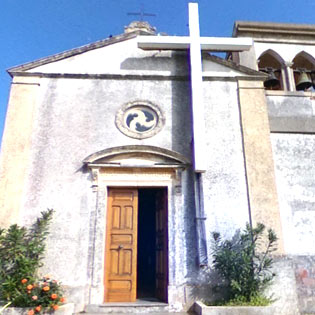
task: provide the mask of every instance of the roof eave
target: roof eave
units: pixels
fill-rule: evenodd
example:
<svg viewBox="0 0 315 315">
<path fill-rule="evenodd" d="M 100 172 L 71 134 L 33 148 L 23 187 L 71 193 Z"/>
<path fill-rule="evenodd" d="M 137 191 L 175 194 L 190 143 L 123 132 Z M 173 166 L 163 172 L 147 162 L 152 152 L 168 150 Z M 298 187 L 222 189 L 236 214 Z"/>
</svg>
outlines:
<svg viewBox="0 0 315 315">
<path fill-rule="evenodd" d="M 12 78 L 16 72 L 26 71 L 34 68 L 40 66 L 53 62 L 55 62 L 67 58 L 84 53 L 88 51 L 96 49 L 118 43 L 127 40 L 134 38 L 139 35 L 143 35 L 143 32 L 137 30 L 136 32 L 126 33 L 108 38 L 92 43 L 76 48 L 59 53 L 30 62 L 21 65 L 15 66 L 6 70 Z"/>
<path fill-rule="evenodd" d="M 242 65 L 240 65 L 230 60 L 227 60 L 214 55 L 206 54 L 204 54 L 204 58 L 205 58 L 211 61 L 227 67 L 232 69 L 233 70 L 237 71 L 249 76 L 253 76 L 256 78 L 261 78 L 261 80 L 265 80 L 268 76 L 266 73 L 255 70 L 252 69 Z"/>
</svg>

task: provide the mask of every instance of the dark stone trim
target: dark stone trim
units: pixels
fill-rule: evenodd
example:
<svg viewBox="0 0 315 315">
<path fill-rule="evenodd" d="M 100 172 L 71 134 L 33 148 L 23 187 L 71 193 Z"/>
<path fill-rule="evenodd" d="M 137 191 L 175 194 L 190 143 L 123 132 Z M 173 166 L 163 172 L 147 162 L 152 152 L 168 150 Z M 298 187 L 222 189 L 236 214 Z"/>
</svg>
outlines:
<svg viewBox="0 0 315 315">
<path fill-rule="evenodd" d="M 52 73 L 30 72 L 11 72 L 12 76 L 34 77 L 47 78 L 54 78 L 77 79 L 115 79 L 128 80 L 132 79 L 139 80 L 153 80 L 151 79 L 160 80 L 172 80 L 189 81 L 189 75 L 182 76 L 184 75 L 170 75 L 146 74 L 87 74 L 65 73 Z"/>
<path fill-rule="evenodd" d="M 315 134 L 315 118 L 313 117 L 279 117 L 271 116 L 269 115 L 270 132 L 273 133 L 288 133 L 311 134 Z"/>
<path fill-rule="evenodd" d="M 64 73 L 50 73 L 28 72 L 13 72 L 11 76 L 20 77 L 18 76 L 26 77 L 30 77 L 49 78 L 56 79 L 60 78 L 67 79 L 84 79 L 107 80 L 111 79 L 116 80 L 158 80 L 162 81 L 165 80 L 190 81 L 190 76 L 186 75 L 170 75 L 146 74 L 86 74 Z M 257 81 L 265 80 L 265 77 L 257 76 L 230 76 L 226 77 L 222 76 L 203 76 L 203 81 L 233 81 L 242 80 Z"/>
</svg>

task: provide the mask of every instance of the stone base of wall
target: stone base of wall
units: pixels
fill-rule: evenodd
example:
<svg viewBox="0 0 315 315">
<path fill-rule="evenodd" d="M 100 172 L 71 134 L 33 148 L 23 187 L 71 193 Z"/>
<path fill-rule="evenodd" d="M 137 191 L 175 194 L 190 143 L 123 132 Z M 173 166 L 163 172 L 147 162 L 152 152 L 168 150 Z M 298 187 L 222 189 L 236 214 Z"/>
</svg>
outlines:
<svg viewBox="0 0 315 315">
<path fill-rule="evenodd" d="M 309 314 L 315 314 L 315 256 L 283 256 L 275 258 L 274 269 L 276 276 L 273 284 L 266 294 L 273 297 L 275 301 L 272 306 L 274 311 L 268 314 L 286 315 Z M 175 312 L 192 309 L 195 301 L 212 301 L 218 298 L 217 294 L 213 288 L 218 279 L 212 273 L 211 267 L 207 270 L 202 270 L 195 280 L 191 279 L 187 283 L 180 285 L 169 286 L 169 298 L 168 311 Z M 77 313 L 83 311 L 85 306 L 89 304 L 89 291 L 87 287 L 68 287 L 66 290 L 68 300 L 74 305 L 74 312 Z M 11 307 L 2 314 L 11 315 Z"/>
<path fill-rule="evenodd" d="M 267 296 L 275 300 L 275 301 L 272 305 L 272 311 L 267 314 L 288 315 L 295 315 L 300 314 L 300 309 L 295 272 L 296 267 L 295 266 L 294 259 L 289 257 L 282 256 L 274 258 L 274 262 L 273 271 L 276 275 L 274 282 L 266 293 Z M 219 282 L 217 277 L 211 275 L 211 271 L 210 269 L 208 277 L 204 276 L 204 283 L 200 283 L 197 285 L 186 285 L 184 291 L 186 292 L 185 297 L 186 306 L 185 309 L 189 308 L 190 306 L 194 304 L 193 309 L 195 306 L 194 301 L 203 301 L 212 302 L 221 298 L 218 294 L 218 292 L 215 288 L 215 284 Z M 223 309 L 219 307 L 216 311 L 220 313 L 212 313 L 215 314 L 221 314 Z M 222 314 L 225 314 L 225 308 Z M 239 314 L 245 314 L 244 312 Z M 315 300 L 315 293 L 314 298 Z"/>
<path fill-rule="evenodd" d="M 315 314 L 315 256 L 294 256 L 293 260 L 295 271 L 296 285 L 298 301 L 300 310 L 302 314 Z"/>
<path fill-rule="evenodd" d="M 272 314 L 274 315 L 276 314 L 274 308 L 271 306 L 262 307 L 256 306 L 258 307 L 248 306 L 235 306 L 231 307 L 217 306 L 207 306 L 201 302 L 199 302 L 199 301 L 195 303 L 194 308 L 195 313 L 199 315 L 268 315 Z"/>
</svg>

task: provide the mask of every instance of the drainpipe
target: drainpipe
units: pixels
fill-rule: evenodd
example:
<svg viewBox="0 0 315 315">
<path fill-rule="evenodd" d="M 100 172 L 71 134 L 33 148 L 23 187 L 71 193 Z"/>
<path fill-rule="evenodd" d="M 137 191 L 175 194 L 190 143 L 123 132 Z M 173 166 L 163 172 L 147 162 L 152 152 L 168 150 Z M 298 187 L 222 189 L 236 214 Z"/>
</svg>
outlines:
<svg viewBox="0 0 315 315">
<path fill-rule="evenodd" d="M 204 211 L 203 187 L 202 182 L 202 173 L 195 173 L 194 181 L 195 197 L 195 203 L 196 215 L 195 219 L 196 223 L 197 243 L 198 249 L 198 263 L 199 267 L 203 267 L 208 265 L 207 245 L 206 236 L 205 221 L 206 219 Z"/>
</svg>

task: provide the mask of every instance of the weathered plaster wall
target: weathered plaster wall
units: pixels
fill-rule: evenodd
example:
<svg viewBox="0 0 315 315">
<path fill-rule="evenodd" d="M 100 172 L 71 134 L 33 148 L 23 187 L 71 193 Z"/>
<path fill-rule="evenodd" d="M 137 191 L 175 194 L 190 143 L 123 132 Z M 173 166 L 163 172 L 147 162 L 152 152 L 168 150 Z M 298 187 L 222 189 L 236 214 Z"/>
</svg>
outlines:
<svg viewBox="0 0 315 315">
<path fill-rule="evenodd" d="M 299 256 L 295 256 L 293 261 L 294 263 L 295 275 L 299 308 L 302 314 L 315 314 L 315 270 L 314 272 L 315 256 L 313 255 L 301 255 Z"/>
<path fill-rule="evenodd" d="M 87 155 L 110 147 L 134 144 L 148 144 L 176 151 L 190 158 L 190 147 L 191 139 L 189 99 L 189 81 L 149 80 L 93 80 L 71 79 L 41 79 L 41 88 L 40 111 L 37 112 L 34 124 L 29 167 L 23 206 L 24 212 L 22 223 L 30 224 L 40 212 L 48 207 L 56 209 L 48 242 L 48 248 L 44 272 L 51 273 L 69 287 L 76 297 L 71 297 L 78 303 L 83 303 L 88 289 L 90 271 L 88 267 L 89 261 L 90 231 L 92 227 L 96 202 L 91 186 L 92 182 L 90 172 L 83 167 L 82 162 Z M 166 118 L 165 125 L 161 131 L 150 139 L 139 140 L 130 138 L 121 133 L 115 126 L 115 114 L 125 103 L 138 99 L 149 100 L 160 107 Z M 192 225 L 194 212 L 189 201 L 184 209 L 176 212 L 175 222 L 181 222 L 189 230 L 175 228 L 181 235 L 181 242 L 191 242 L 188 238 L 194 226 Z M 187 266 L 172 277 L 174 285 L 186 282 L 185 278 L 194 263 L 194 248 L 190 246 L 190 251 L 176 260 L 177 265 L 188 257 Z M 192 185 L 185 181 L 183 191 L 192 191 L 187 185 Z M 192 200 L 189 194 L 185 199 Z M 183 178 L 190 178 L 187 174 Z"/>
<path fill-rule="evenodd" d="M 315 138 L 313 125 L 314 117 L 314 100 L 306 93 L 296 93 L 296 95 L 268 95 L 269 118 L 271 125 L 271 136 L 275 165 L 276 178 L 283 232 L 285 253 L 291 256 L 292 266 L 295 276 L 297 294 L 300 312 L 313 313 L 315 302 L 314 294 L 315 290 L 314 260 L 315 236 L 314 232 L 315 220 L 314 212 L 315 206 L 315 182 L 314 178 L 315 170 L 314 162 Z"/>
<path fill-rule="evenodd" d="M 137 40 L 135 38 L 86 52 L 85 53 L 66 58 L 57 62 L 47 64 L 28 70 L 28 72 L 53 73 L 90 74 L 132 74 L 136 73 L 149 74 L 156 73 L 167 76 L 172 75 L 188 75 L 187 57 L 185 52 L 157 51 L 146 51 L 137 48 Z"/>
<path fill-rule="evenodd" d="M 242 146 L 242 140 L 236 82 L 212 81 L 204 81 L 204 86 L 206 130 L 205 139 L 207 151 L 203 153 L 207 156 L 207 171 L 203 175 L 204 208 L 207 217 L 206 228 L 208 240 L 210 240 L 211 232 L 220 231 L 224 237 L 231 237 L 237 229 L 244 227 L 246 222 L 249 222 L 248 203 L 245 179 L 244 160 Z M 210 242 L 209 245 L 208 243 L 210 253 Z"/>
<path fill-rule="evenodd" d="M 41 89 L 40 109 L 35 117 L 30 159 L 31 163 L 28 173 L 24 203 L 23 223 L 29 224 L 47 207 L 56 209 L 47 248 L 47 255 L 43 272 L 51 273 L 65 284 L 71 293 L 71 299 L 77 303 L 77 309 L 88 303 L 89 287 L 92 280 L 91 259 L 91 240 L 96 216 L 105 220 L 105 212 L 106 206 L 100 207 L 97 195 L 91 191 L 91 173 L 82 166 L 82 161 L 86 156 L 109 147 L 134 144 L 143 144 L 152 145 L 176 151 L 190 158 L 191 150 L 190 109 L 189 82 L 182 80 L 129 80 L 41 79 Z M 236 82 L 220 82 L 204 81 L 207 128 L 205 139 L 207 145 L 208 171 L 204 178 L 205 207 L 207 211 L 207 231 L 220 231 L 227 236 L 232 236 L 237 228 L 242 228 L 249 221 L 242 147 Z M 187 170 L 183 174 L 182 195 L 172 196 L 171 232 L 171 252 L 170 299 L 185 301 L 185 283 L 195 284 L 203 278 L 196 268 L 196 248 L 192 174 Z M 121 133 L 115 126 L 115 114 L 125 103 L 138 99 L 149 100 L 160 107 L 166 118 L 162 131 L 151 138 L 140 140 L 130 138 Z"/>
<path fill-rule="evenodd" d="M 248 187 L 248 193 L 250 205 L 251 219 L 253 224 L 262 223 L 268 228 L 272 228 L 278 236 L 277 254 L 283 254 L 283 243 L 281 222 L 275 181 L 274 166 L 270 138 L 270 131 L 268 117 L 267 106 L 262 85 L 262 82 L 260 82 L 240 80 L 238 85 L 242 126 L 244 141 L 245 161 L 247 173 Z"/>
<path fill-rule="evenodd" d="M 33 129 L 34 113 L 36 110 L 37 100 L 39 89 L 39 82 L 38 78 L 18 78 L 13 79 L 10 94 L 10 99 L 7 112 L 5 126 L 2 143 L 0 166 L 0 207 L 1 211 L 0 218 L 0 227 L 7 227 L 11 224 L 19 222 L 20 208 L 24 191 L 26 173 L 30 162 L 29 158 L 31 143 L 31 137 Z"/>
<path fill-rule="evenodd" d="M 272 133 L 271 136 L 275 161 L 276 177 L 279 200 L 283 225 L 285 250 L 287 254 L 300 255 L 315 254 L 315 234 L 314 230 L 315 220 L 315 178 L 314 180 L 315 168 L 314 162 L 315 156 L 315 135 L 299 134 Z"/>
<path fill-rule="evenodd" d="M 266 91 L 267 95 L 268 108 L 270 127 L 271 132 L 280 132 L 311 133 L 315 133 L 315 100 L 314 93 L 308 92 L 289 92 L 287 93 L 283 91 Z"/>
</svg>

